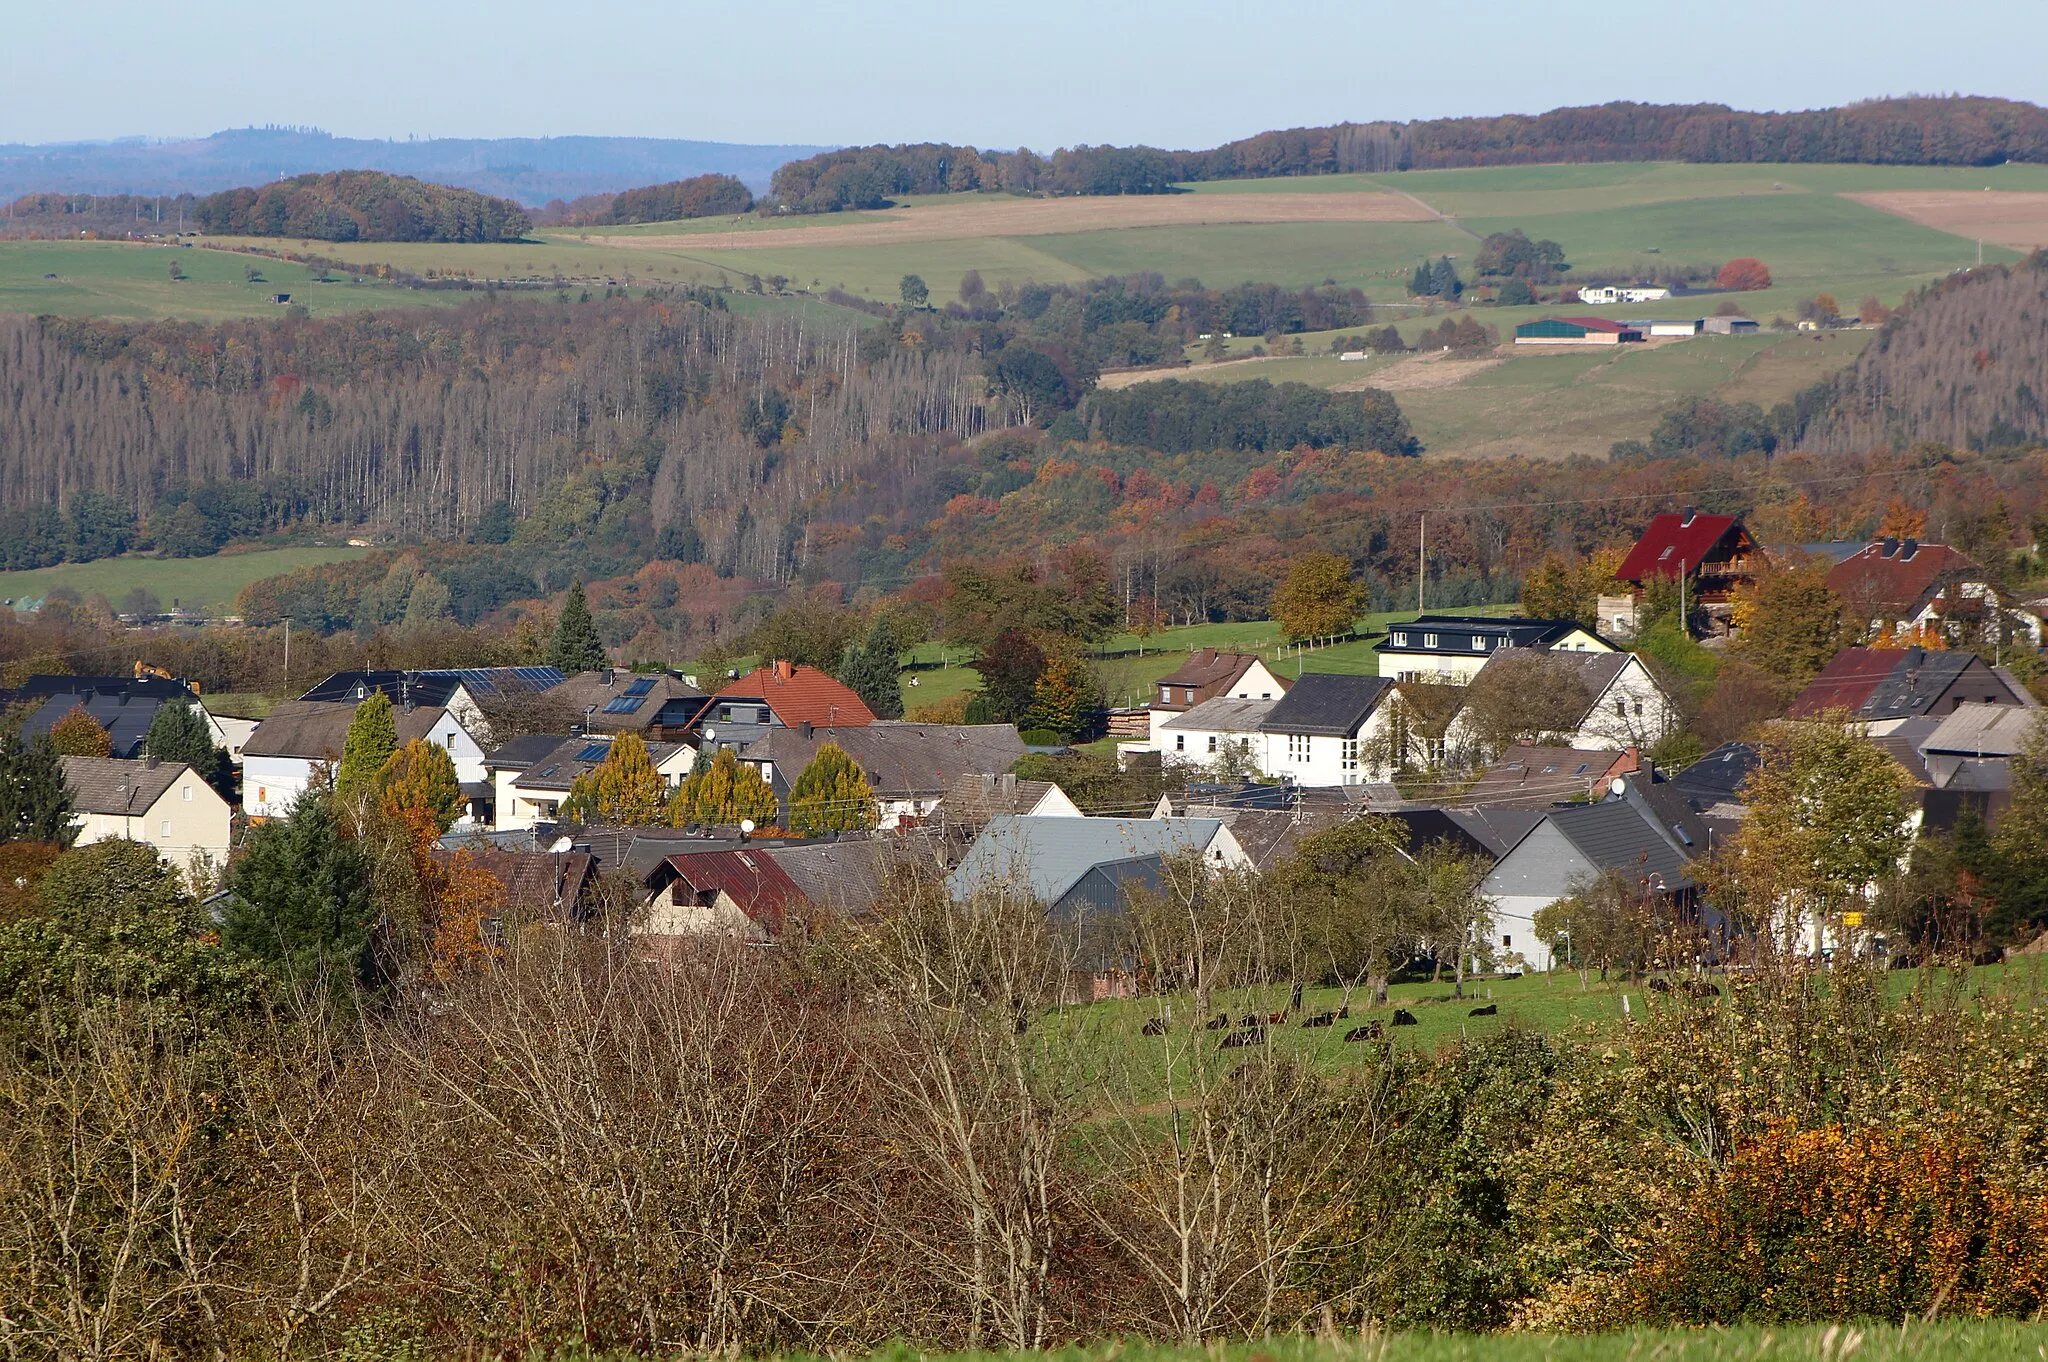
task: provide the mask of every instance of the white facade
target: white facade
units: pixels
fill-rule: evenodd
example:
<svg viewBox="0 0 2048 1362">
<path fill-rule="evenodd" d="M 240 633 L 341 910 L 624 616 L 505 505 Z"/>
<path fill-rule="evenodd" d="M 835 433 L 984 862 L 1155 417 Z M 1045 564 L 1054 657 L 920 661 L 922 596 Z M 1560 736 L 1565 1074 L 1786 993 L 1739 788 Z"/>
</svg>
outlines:
<svg viewBox="0 0 2048 1362">
<path fill-rule="evenodd" d="M 243 761 L 243 809 L 249 816 L 263 818 L 288 816 L 293 806 L 311 783 L 316 771 L 333 765 L 326 757 L 246 755 Z M 487 779 L 483 748 L 452 712 L 444 710 L 421 738 L 448 752 L 459 783 L 481 782 Z"/>
<path fill-rule="evenodd" d="M 1396 626 L 1389 630 L 1389 642 L 1396 648 L 1412 651 L 1380 651 L 1378 661 L 1379 675 L 1393 680 L 1465 686 L 1504 646 L 1483 650 L 1474 646 L 1470 631 L 1454 634 L 1449 630 L 1433 631 L 1413 626 Z M 1605 640 L 1580 627 L 1561 636 L 1549 645 L 1549 651 L 1606 653 L 1616 651 Z M 1463 640 L 1465 647 L 1447 646 L 1444 639 Z"/>
<path fill-rule="evenodd" d="M 1243 700 L 1276 700 L 1285 693 L 1285 684 L 1260 660 L 1255 659 L 1233 684 L 1213 697 Z M 1159 703 L 1181 706 L 1177 709 L 1152 708 L 1148 716 L 1153 750 L 1167 750 L 1158 743 L 1162 725 L 1189 711 L 1187 707 L 1196 706 L 1195 696 L 1200 688 L 1192 686 L 1170 686 L 1161 681 Z"/>
<path fill-rule="evenodd" d="M 1583 287 L 1578 290 L 1579 302 L 1588 305 L 1605 305 L 1619 303 L 1637 304 L 1664 300 L 1671 295 L 1668 287 L 1654 286 L 1609 286 Z"/>
<path fill-rule="evenodd" d="M 1290 779 L 1303 786 L 1337 786 L 1376 782 L 1386 778 L 1386 739 L 1391 724 L 1387 705 L 1383 703 L 1370 714 L 1354 737 L 1282 733 L 1265 733 L 1267 744 L 1263 773 L 1272 777 Z"/>
<path fill-rule="evenodd" d="M 522 786 L 521 780 L 535 771 L 535 767 L 490 769 L 493 786 L 494 830 L 519 830 L 534 827 L 537 823 L 557 821 L 561 804 L 569 793 L 566 789 L 536 786 Z M 694 768 L 695 751 L 686 745 L 678 745 L 653 764 L 669 792 L 675 790 Z M 591 742 L 603 742 L 603 738 L 593 738 Z"/>
<path fill-rule="evenodd" d="M 1638 656 L 1630 654 L 1626 664 L 1596 699 L 1576 732 L 1571 735 L 1570 747 L 1620 751 L 1630 747 L 1651 747 L 1677 726 L 1677 717 L 1672 703 Z"/>
</svg>

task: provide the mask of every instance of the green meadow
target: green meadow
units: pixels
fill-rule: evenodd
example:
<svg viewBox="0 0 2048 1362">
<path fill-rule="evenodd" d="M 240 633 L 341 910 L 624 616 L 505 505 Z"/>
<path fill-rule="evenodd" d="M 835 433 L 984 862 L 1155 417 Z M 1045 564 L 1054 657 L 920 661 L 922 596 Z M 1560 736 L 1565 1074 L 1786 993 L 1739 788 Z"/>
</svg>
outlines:
<svg viewBox="0 0 2048 1362">
<path fill-rule="evenodd" d="M 243 587 L 256 580 L 301 568 L 342 561 L 369 553 L 371 549 L 340 546 L 263 548 L 196 558 L 168 559 L 134 555 L 0 574 L 0 602 L 40 598 L 60 586 L 76 591 L 83 597 L 103 595 L 118 608 L 123 596 L 139 585 L 153 593 L 167 610 L 176 602 L 188 608 L 203 606 L 218 614 L 230 610 Z"/>
</svg>

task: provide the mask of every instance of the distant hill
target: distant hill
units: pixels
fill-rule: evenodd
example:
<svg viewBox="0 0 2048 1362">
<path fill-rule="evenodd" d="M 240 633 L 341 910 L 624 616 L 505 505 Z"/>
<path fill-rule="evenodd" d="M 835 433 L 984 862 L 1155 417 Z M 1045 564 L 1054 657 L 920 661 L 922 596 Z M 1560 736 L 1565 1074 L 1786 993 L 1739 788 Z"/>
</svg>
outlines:
<svg viewBox="0 0 2048 1362">
<path fill-rule="evenodd" d="M 471 243 L 518 240 L 532 226 L 517 202 L 374 170 L 299 175 L 282 181 L 224 191 L 197 201 L 192 217 L 205 232 L 226 235 L 287 236 L 335 241 Z"/>
<path fill-rule="evenodd" d="M 829 149 L 810 145 L 755 145 L 634 137 L 572 137 L 387 141 L 338 137 L 317 130 L 252 128 L 220 132 L 203 139 L 157 142 L 135 139 L 112 142 L 33 145 L 0 144 L 0 200 L 32 192 L 153 195 L 202 194 L 309 173 L 356 169 L 379 170 L 514 199 L 528 206 L 715 173 L 734 176 L 758 192 L 767 188 L 777 165 Z"/>
<path fill-rule="evenodd" d="M 1801 447 L 1822 452 L 1842 452 L 1931 440 L 1957 447 L 1991 447 L 2037 443 L 2048 436 L 2048 326 L 2048 255 L 2038 253 L 2016 266 L 1982 266 L 1932 286 L 1889 322 L 1855 365 L 1801 400 L 1816 413 L 1807 423 Z"/>
</svg>

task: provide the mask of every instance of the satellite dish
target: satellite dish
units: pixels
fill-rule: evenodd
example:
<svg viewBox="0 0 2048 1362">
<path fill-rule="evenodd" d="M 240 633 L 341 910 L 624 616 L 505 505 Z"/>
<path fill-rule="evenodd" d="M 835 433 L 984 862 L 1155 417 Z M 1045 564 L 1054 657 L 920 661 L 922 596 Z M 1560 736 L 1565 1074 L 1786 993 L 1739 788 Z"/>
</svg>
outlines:
<svg viewBox="0 0 2048 1362">
<path fill-rule="evenodd" d="M 754 820 L 750 819 L 742 819 L 739 825 L 741 831 L 743 835 L 749 835 L 755 830 L 756 826 Z"/>
<path fill-rule="evenodd" d="M 702 731 L 706 740 L 715 742 L 716 738 L 716 729 L 710 726 L 706 726 Z"/>
<path fill-rule="evenodd" d="M 1628 787 L 1625 777 L 1616 777 L 1611 784 L 1611 792 L 1618 797 L 1626 794 Z"/>
</svg>

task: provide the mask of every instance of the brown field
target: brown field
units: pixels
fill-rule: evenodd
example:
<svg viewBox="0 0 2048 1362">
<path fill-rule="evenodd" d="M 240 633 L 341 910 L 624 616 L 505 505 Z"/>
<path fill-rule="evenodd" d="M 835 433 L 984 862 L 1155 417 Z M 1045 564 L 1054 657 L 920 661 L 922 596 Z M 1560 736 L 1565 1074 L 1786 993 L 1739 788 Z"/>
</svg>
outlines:
<svg viewBox="0 0 2048 1362">
<path fill-rule="evenodd" d="M 605 245 L 631 249 L 760 251 L 780 247 L 878 245 L 928 240 L 1043 235 L 1143 227 L 1308 222 L 1408 222 L 1432 220 L 1433 215 L 1422 205 L 1403 196 L 1377 192 L 1281 194 L 1203 194 L 1015 200 L 932 205 L 865 215 L 856 223 L 835 223 L 826 218 L 811 225 L 728 234 L 622 235 L 606 238 Z"/>
<path fill-rule="evenodd" d="M 1934 229 L 2022 251 L 2048 246 L 2048 193 L 1993 191 L 1914 191 L 1850 193 L 1843 196 Z"/>
<path fill-rule="evenodd" d="M 1388 391 L 1410 391 L 1450 387 L 1504 363 L 1507 356 L 1504 351 L 1489 352 L 1481 357 L 1453 357 L 1445 351 L 1435 351 L 1401 360 L 1375 373 L 1335 387 L 1335 391 L 1359 391 L 1369 389 Z"/>
</svg>

